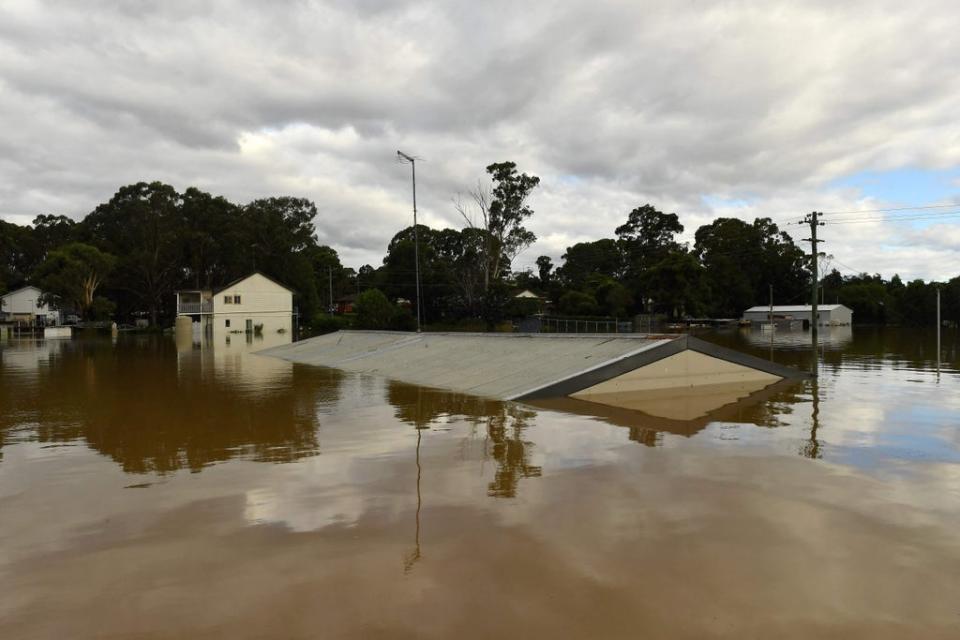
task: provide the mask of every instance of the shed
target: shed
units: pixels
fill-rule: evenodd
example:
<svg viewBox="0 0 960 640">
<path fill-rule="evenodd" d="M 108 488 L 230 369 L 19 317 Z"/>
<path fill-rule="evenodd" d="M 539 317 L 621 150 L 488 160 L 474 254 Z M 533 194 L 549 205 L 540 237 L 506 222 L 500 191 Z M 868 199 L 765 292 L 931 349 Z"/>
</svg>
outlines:
<svg viewBox="0 0 960 640">
<path fill-rule="evenodd" d="M 818 325 L 851 325 L 853 313 L 851 309 L 841 304 L 818 305 Z M 773 305 L 772 310 L 774 320 L 797 320 L 810 323 L 812 314 L 812 305 Z M 768 322 L 771 310 L 770 306 L 753 306 L 743 312 L 743 320 L 758 324 Z"/>
</svg>

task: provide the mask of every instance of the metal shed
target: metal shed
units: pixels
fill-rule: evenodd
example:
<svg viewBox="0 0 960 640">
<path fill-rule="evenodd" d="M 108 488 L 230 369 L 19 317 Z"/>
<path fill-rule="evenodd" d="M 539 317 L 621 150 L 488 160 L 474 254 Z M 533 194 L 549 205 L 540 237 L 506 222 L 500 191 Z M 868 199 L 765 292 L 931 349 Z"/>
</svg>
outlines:
<svg viewBox="0 0 960 640">
<path fill-rule="evenodd" d="M 851 325 L 853 313 L 851 309 L 841 304 L 826 304 L 818 306 L 819 325 Z M 772 308 L 774 320 L 797 320 L 810 323 L 812 314 L 812 305 L 774 305 Z M 743 312 L 743 319 L 755 324 L 767 323 L 771 310 L 770 306 L 754 306 Z"/>
</svg>

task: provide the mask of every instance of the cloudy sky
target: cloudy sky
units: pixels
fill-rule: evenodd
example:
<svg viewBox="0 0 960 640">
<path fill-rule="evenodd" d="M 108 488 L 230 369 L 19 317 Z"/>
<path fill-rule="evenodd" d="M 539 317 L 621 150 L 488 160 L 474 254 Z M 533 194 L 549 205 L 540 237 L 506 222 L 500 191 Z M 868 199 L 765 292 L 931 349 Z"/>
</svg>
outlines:
<svg viewBox="0 0 960 640">
<path fill-rule="evenodd" d="M 960 10 L 955 1 L 700 1 L 571 2 L 312 0 L 1 0 L 0 16 L 0 217 L 23 224 L 42 212 L 81 217 L 125 184 L 160 179 L 180 189 L 193 185 L 240 202 L 271 195 L 307 196 L 317 202 L 319 239 L 336 247 L 347 265 L 378 264 L 389 238 L 410 220 L 409 167 L 394 162 L 397 148 L 418 156 L 418 198 L 423 222 L 432 226 L 461 226 L 452 200 L 476 184 L 489 162 L 511 160 L 543 181 L 532 202 L 538 242 L 514 265 L 523 268 L 545 253 L 557 259 L 574 242 L 610 236 L 632 208 L 647 202 L 679 214 L 690 238 L 697 227 L 721 215 L 794 223 L 812 208 L 830 212 L 821 234 L 840 271 L 898 272 L 905 277 L 944 278 L 960 274 L 960 206 L 905 211 L 875 210 L 960 203 Z M 796 224 L 785 227 L 797 240 L 808 235 Z"/>
</svg>

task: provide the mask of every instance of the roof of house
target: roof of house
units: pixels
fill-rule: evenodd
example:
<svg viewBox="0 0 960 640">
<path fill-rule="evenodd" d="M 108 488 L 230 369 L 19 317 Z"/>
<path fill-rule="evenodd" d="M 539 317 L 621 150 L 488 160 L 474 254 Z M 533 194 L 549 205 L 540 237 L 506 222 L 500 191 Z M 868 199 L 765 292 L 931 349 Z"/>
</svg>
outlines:
<svg viewBox="0 0 960 640">
<path fill-rule="evenodd" d="M 5 298 L 26 290 L 34 290 L 43 294 L 42 290 L 35 286 L 31 285 L 27 285 L 18 289 L 4 294 L 0 297 Z"/>
<path fill-rule="evenodd" d="M 813 305 L 774 305 L 772 308 L 774 313 L 781 312 L 811 312 Z M 843 304 L 824 304 L 818 306 L 818 310 L 827 311 L 833 311 L 839 309 L 851 310 Z M 769 312 L 771 306 L 767 305 L 758 305 L 748 309 L 744 312 Z"/>
<path fill-rule="evenodd" d="M 521 291 L 512 297 L 516 298 L 540 299 L 542 297 L 528 289 L 524 289 L 526 290 Z"/>
<path fill-rule="evenodd" d="M 259 271 L 255 271 L 247 275 L 237 279 L 213 291 L 214 295 L 216 295 L 223 291 L 236 285 L 256 275 L 259 275 L 276 285 L 294 294 L 294 290 L 282 284 Z"/>
</svg>

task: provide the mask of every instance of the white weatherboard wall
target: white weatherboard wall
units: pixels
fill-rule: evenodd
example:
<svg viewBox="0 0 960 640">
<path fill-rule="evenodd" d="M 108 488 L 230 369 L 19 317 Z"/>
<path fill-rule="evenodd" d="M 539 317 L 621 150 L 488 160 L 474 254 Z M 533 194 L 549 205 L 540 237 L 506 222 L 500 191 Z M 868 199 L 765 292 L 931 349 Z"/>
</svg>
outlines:
<svg viewBox="0 0 960 640">
<path fill-rule="evenodd" d="M 226 321 L 230 322 L 229 330 L 245 330 L 246 320 L 250 320 L 255 324 L 265 324 L 264 330 L 275 331 L 281 328 L 289 332 L 292 328 L 292 292 L 284 287 L 259 274 L 254 274 L 217 292 L 213 297 L 214 325 L 216 329 L 226 328 Z M 240 296 L 240 304 L 233 302 L 236 296 Z M 231 302 L 226 302 L 228 296 Z"/>
<path fill-rule="evenodd" d="M 28 286 L 6 294 L 1 297 L 0 313 L 7 317 L 18 318 L 25 318 L 29 316 L 44 316 L 49 323 L 58 323 L 60 319 L 59 312 L 43 304 L 39 304 L 39 300 L 43 293 L 38 287 Z"/>
</svg>

